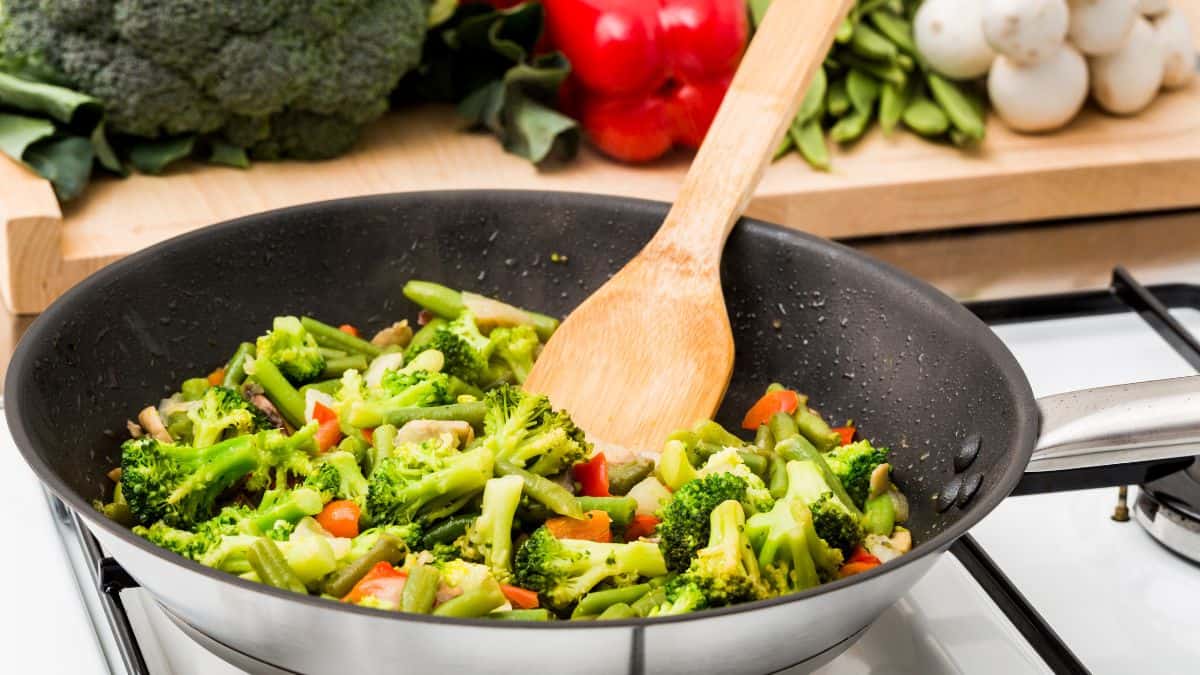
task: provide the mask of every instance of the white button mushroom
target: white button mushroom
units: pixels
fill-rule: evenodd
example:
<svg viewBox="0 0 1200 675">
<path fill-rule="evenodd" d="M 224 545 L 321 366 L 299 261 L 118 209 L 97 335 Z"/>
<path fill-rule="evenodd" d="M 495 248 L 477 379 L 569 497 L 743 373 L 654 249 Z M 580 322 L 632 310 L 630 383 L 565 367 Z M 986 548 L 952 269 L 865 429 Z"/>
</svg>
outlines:
<svg viewBox="0 0 1200 675">
<path fill-rule="evenodd" d="M 982 76 L 988 71 L 995 54 L 983 35 L 982 20 L 983 0 L 926 0 L 921 6 L 914 19 L 914 36 L 918 50 L 933 69 L 948 77 L 956 79 L 970 79 Z"/>
<path fill-rule="evenodd" d="M 1177 9 L 1171 9 L 1153 20 L 1153 28 L 1164 57 L 1164 66 L 1163 85 L 1168 88 L 1176 88 L 1184 86 L 1191 80 L 1195 71 L 1195 52 L 1192 32 L 1185 16 Z"/>
<path fill-rule="evenodd" d="M 1097 55 L 1111 53 L 1121 48 L 1137 15 L 1136 8 L 1137 0 L 1068 0 L 1070 13 L 1068 36 L 1078 49 L 1088 55 Z"/>
<path fill-rule="evenodd" d="M 1084 58 L 1070 45 L 1062 44 L 1049 59 L 1033 65 L 1021 65 L 1006 56 L 999 56 L 994 63 L 988 78 L 988 94 L 993 108 L 1003 121 L 1014 130 L 1029 132 L 1049 131 L 1064 126 L 1077 114 L 1087 97 L 1088 85 L 1088 71 Z"/>
<path fill-rule="evenodd" d="M 995 51 L 1022 65 L 1031 65 L 1039 63 L 1055 55 L 1065 38 L 1068 25 L 1068 8 L 1065 0 L 984 0 L 982 24 L 985 37 Z"/>
<path fill-rule="evenodd" d="M 1163 52 L 1154 31 L 1148 21 L 1138 16 L 1124 46 L 1114 53 L 1092 57 L 1089 61 L 1091 73 L 1092 94 L 1101 107 L 1110 112 L 1124 115 L 1136 113 L 1146 107 L 1153 99 L 1162 84 L 1164 71 L 1164 61 Z"/>
<path fill-rule="evenodd" d="M 1138 0 L 1137 7 L 1137 11 L 1144 16 L 1156 16 L 1167 12 L 1170 8 L 1169 0 Z"/>
</svg>

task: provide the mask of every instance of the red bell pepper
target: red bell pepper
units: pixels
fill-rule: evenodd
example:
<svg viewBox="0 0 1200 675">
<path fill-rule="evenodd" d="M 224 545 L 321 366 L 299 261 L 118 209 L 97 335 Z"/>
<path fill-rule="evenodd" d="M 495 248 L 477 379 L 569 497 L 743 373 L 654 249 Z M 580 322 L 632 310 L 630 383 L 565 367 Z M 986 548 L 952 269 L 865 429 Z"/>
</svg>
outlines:
<svg viewBox="0 0 1200 675">
<path fill-rule="evenodd" d="M 593 144 L 605 154 L 624 161 L 648 161 L 663 155 L 676 144 L 691 148 L 698 147 L 713 119 L 739 61 L 749 33 L 745 0 L 543 0 L 547 33 L 552 46 L 562 51 L 572 64 L 568 109 L 576 113 Z"/>
<path fill-rule="evenodd" d="M 337 413 L 318 401 L 314 403 L 312 415 L 319 425 L 314 439 L 320 452 L 326 451 L 341 441 L 343 435 L 340 429 Z"/>
<path fill-rule="evenodd" d="M 846 425 L 848 426 L 837 427 L 832 430 L 840 435 L 840 445 L 848 445 L 852 443 L 857 429 L 853 426 Z"/>
<path fill-rule="evenodd" d="M 795 412 L 799 405 L 799 396 L 795 391 L 785 389 L 781 390 L 770 391 L 763 395 L 746 413 L 741 423 L 742 429 L 755 430 L 760 426 L 768 423 L 774 414 L 780 412 L 791 414 Z"/>
<path fill-rule="evenodd" d="M 624 533 L 625 541 L 629 542 L 634 541 L 641 537 L 653 535 L 660 520 L 652 514 L 636 514 L 626 528 Z"/>
<path fill-rule="evenodd" d="M 581 492 L 584 496 L 595 497 L 605 497 L 610 496 L 607 463 L 603 452 L 599 452 L 587 461 L 575 464 L 572 468 L 573 477 L 580 484 Z"/>
<path fill-rule="evenodd" d="M 374 566 L 362 579 L 358 581 L 349 593 L 342 598 L 342 602 L 357 604 L 368 597 L 374 597 L 386 603 L 399 606 L 404 585 L 407 580 L 407 572 L 394 568 L 390 563 L 381 561 Z"/>
</svg>

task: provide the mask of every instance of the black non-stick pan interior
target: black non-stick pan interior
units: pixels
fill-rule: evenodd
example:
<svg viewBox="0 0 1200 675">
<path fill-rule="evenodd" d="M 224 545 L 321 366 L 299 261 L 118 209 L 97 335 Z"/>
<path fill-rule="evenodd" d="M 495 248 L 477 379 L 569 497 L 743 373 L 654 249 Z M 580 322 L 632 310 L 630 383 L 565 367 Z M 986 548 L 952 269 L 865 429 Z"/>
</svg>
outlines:
<svg viewBox="0 0 1200 675">
<path fill-rule="evenodd" d="M 31 327 L 11 367 L 7 395 L 19 412 L 13 428 L 35 467 L 78 509 L 110 488 L 104 473 L 116 464 L 125 421 L 141 407 L 177 389 L 181 380 L 207 372 L 230 356 L 237 343 L 261 333 L 277 313 L 309 314 L 333 324 L 352 322 L 368 333 L 400 318 L 415 318 L 417 309 L 400 294 L 404 281 L 416 277 L 496 296 L 544 312 L 563 315 L 611 275 L 644 244 L 665 215 L 665 204 L 606 197 L 555 193 L 484 191 L 400 194 L 318 204 L 262 214 L 194 233 L 152 248 L 98 273 L 68 294 Z M 1028 386 L 1014 361 L 987 329 L 960 307 L 927 287 L 845 248 L 751 220 L 735 229 L 724 255 L 723 282 L 737 348 L 734 377 L 718 419 L 731 428 L 768 383 L 777 380 L 801 389 L 827 418 L 840 423 L 852 418 L 864 436 L 892 449 L 896 480 L 911 499 L 913 532 L 920 543 L 962 519 L 974 521 L 1009 492 L 1022 471 L 1036 432 L 1036 414 Z M 983 439 L 979 456 L 968 472 L 983 475 L 982 487 L 970 502 L 937 514 L 934 498 L 954 474 L 953 457 L 969 435 Z M 587 354 L 580 354 L 577 367 L 588 368 Z"/>
</svg>

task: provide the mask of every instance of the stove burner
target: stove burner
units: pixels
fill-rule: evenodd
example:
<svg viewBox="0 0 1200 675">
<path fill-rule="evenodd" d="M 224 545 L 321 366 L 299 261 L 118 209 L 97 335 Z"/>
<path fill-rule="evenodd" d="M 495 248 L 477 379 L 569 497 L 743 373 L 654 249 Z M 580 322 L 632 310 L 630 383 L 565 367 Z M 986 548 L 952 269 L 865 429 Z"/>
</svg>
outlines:
<svg viewBox="0 0 1200 675">
<path fill-rule="evenodd" d="M 1200 563 L 1200 463 L 1194 463 L 1188 468 L 1140 486 L 1138 497 L 1134 510 L 1135 519 L 1145 530 L 1165 547 L 1194 562 Z"/>
</svg>

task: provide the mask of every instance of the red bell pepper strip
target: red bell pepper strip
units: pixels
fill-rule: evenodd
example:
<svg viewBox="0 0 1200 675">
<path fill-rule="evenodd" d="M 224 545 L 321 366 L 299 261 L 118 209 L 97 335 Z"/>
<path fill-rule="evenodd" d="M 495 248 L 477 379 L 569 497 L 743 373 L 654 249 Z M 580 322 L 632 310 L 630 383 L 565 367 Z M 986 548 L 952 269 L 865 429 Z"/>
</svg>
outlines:
<svg viewBox="0 0 1200 675">
<path fill-rule="evenodd" d="M 841 427 L 837 427 L 831 430 L 840 435 L 841 438 L 840 445 L 848 445 L 852 443 L 856 432 L 856 428 L 852 426 L 845 426 Z"/>
<path fill-rule="evenodd" d="M 799 405 L 799 395 L 794 391 L 785 389 L 767 392 L 748 410 L 741 423 L 742 429 L 755 430 L 760 426 L 767 423 L 774 414 L 778 412 L 794 413 Z"/>
<path fill-rule="evenodd" d="M 343 436 L 340 427 L 337 413 L 317 400 L 314 404 L 312 415 L 319 425 L 314 438 L 319 452 L 323 452 L 338 444 Z"/>
<path fill-rule="evenodd" d="M 869 563 L 875 565 L 881 564 L 881 560 L 867 551 L 863 546 L 859 545 L 851 553 L 845 563 Z"/>
<path fill-rule="evenodd" d="M 328 503 L 316 518 L 319 525 L 335 537 L 353 538 L 359 534 L 359 522 L 361 511 L 360 507 L 353 500 L 336 500 Z"/>
<path fill-rule="evenodd" d="M 599 452 L 587 461 L 575 464 L 572 468 L 573 477 L 580 485 L 583 496 L 598 497 L 605 497 L 610 496 L 607 463 L 603 452 Z"/>
<path fill-rule="evenodd" d="M 548 41 L 570 60 L 573 72 L 565 90 L 572 100 L 562 108 L 578 116 L 592 143 L 605 154 L 624 161 L 649 161 L 665 154 L 674 144 L 697 148 L 713 119 L 741 56 L 749 33 L 745 0 L 543 0 Z"/>
<path fill-rule="evenodd" d="M 222 366 L 208 374 L 206 379 L 211 386 L 217 386 L 223 383 L 225 375 L 225 368 Z"/>
<path fill-rule="evenodd" d="M 838 571 L 838 577 L 843 578 L 869 570 L 879 566 L 882 563 L 856 562 L 850 562 L 843 565 Z"/>
<path fill-rule="evenodd" d="M 373 428 L 363 428 L 360 430 L 363 436 L 363 437 L 368 443 L 373 445 L 374 441 L 373 440 Z"/>
<path fill-rule="evenodd" d="M 539 607 L 539 600 L 537 592 L 509 585 L 502 585 L 501 590 L 505 597 L 515 608 L 522 609 L 534 609 Z"/>
<path fill-rule="evenodd" d="M 359 337 L 360 333 L 356 327 L 350 324 L 342 324 L 337 328 L 342 332 L 346 333 L 354 337 Z"/>
<path fill-rule="evenodd" d="M 625 530 L 624 537 L 626 542 L 634 541 L 643 536 L 649 536 L 653 534 L 660 520 L 652 514 L 635 514 Z"/>
<path fill-rule="evenodd" d="M 407 572 L 395 568 L 389 563 L 384 561 L 376 564 L 363 578 L 358 581 L 348 594 L 342 598 L 342 602 L 353 603 L 358 603 L 368 597 L 375 597 L 390 604 L 399 605 L 404 584 L 407 579 Z"/>
</svg>

